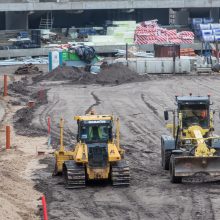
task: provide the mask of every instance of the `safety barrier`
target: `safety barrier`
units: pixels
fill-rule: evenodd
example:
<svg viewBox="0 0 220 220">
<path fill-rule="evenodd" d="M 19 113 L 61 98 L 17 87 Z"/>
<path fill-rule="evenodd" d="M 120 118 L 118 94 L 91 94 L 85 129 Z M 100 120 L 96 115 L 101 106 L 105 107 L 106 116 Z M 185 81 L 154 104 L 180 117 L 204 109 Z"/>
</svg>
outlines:
<svg viewBox="0 0 220 220">
<path fill-rule="evenodd" d="M 7 79 L 7 75 L 4 75 L 4 94 L 2 95 L 7 96 L 8 94 L 8 90 Z"/>
<path fill-rule="evenodd" d="M 10 126 L 6 126 L 6 149 L 10 149 Z"/>
<path fill-rule="evenodd" d="M 43 194 L 42 199 L 43 213 L 44 220 L 48 220 L 47 207 L 45 196 Z"/>
</svg>

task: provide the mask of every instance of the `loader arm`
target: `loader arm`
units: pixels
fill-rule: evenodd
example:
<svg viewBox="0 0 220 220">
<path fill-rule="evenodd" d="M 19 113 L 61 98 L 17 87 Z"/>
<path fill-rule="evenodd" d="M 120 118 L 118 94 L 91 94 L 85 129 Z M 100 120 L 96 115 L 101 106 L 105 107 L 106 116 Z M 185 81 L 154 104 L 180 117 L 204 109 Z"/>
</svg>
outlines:
<svg viewBox="0 0 220 220">
<path fill-rule="evenodd" d="M 202 131 L 201 132 L 202 128 L 199 126 L 195 125 L 190 127 L 189 127 L 188 131 L 191 137 L 196 139 L 195 140 L 195 141 L 197 145 L 195 152 L 195 156 L 199 157 L 208 156 L 213 156 L 213 154 L 214 154 L 216 150 L 214 149 L 209 149 L 205 142 L 205 139 L 203 138 Z"/>
</svg>

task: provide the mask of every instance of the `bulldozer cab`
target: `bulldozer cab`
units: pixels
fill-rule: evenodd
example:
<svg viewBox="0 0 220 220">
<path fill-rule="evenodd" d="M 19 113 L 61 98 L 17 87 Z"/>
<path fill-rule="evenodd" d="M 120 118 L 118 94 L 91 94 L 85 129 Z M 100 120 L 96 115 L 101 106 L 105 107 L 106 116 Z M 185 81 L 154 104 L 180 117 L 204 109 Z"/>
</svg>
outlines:
<svg viewBox="0 0 220 220">
<path fill-rule="evenodd" d="M 107 167 L 108 155 L 108 143 L 112 141 L 112 121 L 110 120 L 97 120 L 98 118 L 96 120 L 86 119 L 88 118 L 83 118 L 83 120 L 78 120 L 78 141 L 82 141 L 81 142 L 86 144 L 88 148 L 88 166 L 91 168 L 100 168 Z"/>
<path fill-rule="evenodd" d="M 89 120 L 87 121 L 78 121 L 78 141 L 80 141 L 88 144 L 89 143 L 107 143 L 111 141 L 112 141 L 112 122 L 109 120 L 104 121 L 102 120 Z"/>
<path fill-rule="evenodd" d="M 187 128 L 193 125 L 197 125 L 203 128 L 208 128 L 209 126 L 209 120 L 210 120 L 209 116 L 209 112 L 210 102 L 209 97 L 194 97 L 190 96 L 188 97 L 177 97 L 178 113 L 182 113 L 182 127 L 186 129 Z"/>
</svg>

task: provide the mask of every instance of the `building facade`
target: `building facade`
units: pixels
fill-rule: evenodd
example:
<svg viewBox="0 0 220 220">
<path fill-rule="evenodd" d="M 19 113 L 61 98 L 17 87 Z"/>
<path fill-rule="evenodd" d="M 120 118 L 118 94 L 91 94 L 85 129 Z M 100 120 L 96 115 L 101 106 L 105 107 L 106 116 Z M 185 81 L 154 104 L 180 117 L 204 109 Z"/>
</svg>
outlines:
<svg viewBox="0 0 220 220">
<path fill-rule="evenodd" d="M 140 0 L 92 0 L 16 0 L 0 0 L 0 30 L 9 29 L 18 29 L 39 28 L 40 22 L 42 18 L 48 18 L 48 16 L 53 17 L 53 27 L 58 28 L 76 26 L 76 27 L 93 25 L 94 26 L 102 25 L 107 20 L 135 20 L 138 22 L 151 19 L 158 19 L 159 23 L 163 25 L 168 25 L 170 21 L 170 8 L 175 12 L 175 24 L 187 24 L 190 17 L 210 17 L 214 18 L 215 22 L 219 22 L 219 14 L 220 0 Z"/>
</svg>

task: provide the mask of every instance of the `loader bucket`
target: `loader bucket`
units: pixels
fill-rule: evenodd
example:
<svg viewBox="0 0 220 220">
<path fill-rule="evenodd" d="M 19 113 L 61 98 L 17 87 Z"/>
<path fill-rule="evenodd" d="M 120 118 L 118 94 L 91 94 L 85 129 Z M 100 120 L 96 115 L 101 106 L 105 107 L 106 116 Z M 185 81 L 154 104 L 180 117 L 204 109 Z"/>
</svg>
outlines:
<svg viewBox="0 0 220 220">
<path fill-rule="evenodd" d="M 174 168 L 174 175 L 178 177 L 191 176 L 193 176 L 197 174 L 202 173 L 213 176 L 219 176 L 220 174 L 220 156 L 204 157 L 186 156 L 182 156 L 184 157 L 175 157 Z"/>
</svg>

